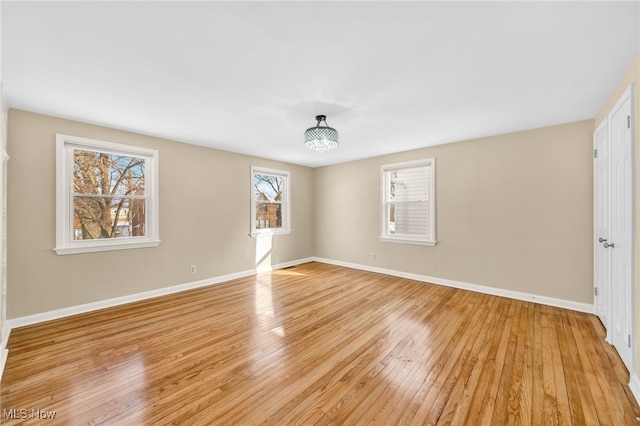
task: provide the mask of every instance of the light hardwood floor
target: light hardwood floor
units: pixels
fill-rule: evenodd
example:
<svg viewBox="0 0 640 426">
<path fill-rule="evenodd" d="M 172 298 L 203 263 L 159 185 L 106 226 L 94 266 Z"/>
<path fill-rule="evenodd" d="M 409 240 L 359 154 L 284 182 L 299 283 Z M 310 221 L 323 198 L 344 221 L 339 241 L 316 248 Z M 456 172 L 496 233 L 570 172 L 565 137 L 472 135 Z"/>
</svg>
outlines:
<svg viewBox="0 0 640 426">
<path fill-rule="evenodd" d="M 364 424 L 536 425 L 540 424 L 589 425 L 635 425 L 640 412 L 627 385 L 629 376 L 614 350 L 604 342 L 604 330 L 596 316 L 319 263 L 310 263 L 204 288 L 13 330 L 9 343 L 10 352 L 1 384 L 2 424 L 208 425 L 213 424 Z M 46 421 L 34 417 L 55 411 L 55 419 Z"/>
</svg>

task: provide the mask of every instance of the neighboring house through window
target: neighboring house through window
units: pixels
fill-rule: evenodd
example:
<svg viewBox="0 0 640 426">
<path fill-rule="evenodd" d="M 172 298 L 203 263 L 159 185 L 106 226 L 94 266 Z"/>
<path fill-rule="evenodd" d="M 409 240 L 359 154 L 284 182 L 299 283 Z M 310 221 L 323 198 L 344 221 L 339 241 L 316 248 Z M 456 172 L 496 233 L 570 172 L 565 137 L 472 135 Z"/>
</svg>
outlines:
<svg viewBox="0 0 640 426">
<path fill-rule="evenodd" d="M 290 232 L 290 220 L 289 215 L 290 207 L 290 198 L 289 189 L 290 173 L 285 171 L 276 170 L 256 167 L 251 167 L 251 235 L 287 233 Z"/>
<path fill-rule="evenodd" d="M 158 151 L 154 150 L 64 135 L 57 135 L 57 244 L 55 251 L 59 254 L 66 254 L 157 246 L 159 242 L 158 165 Z"/>
<path fill-rule="evenodd" d="M 433 158 L 421 160 L 383 165 L 381 169 L 383 191 L 381 241 L 428 245 L 435 246 L 435 199 L 434 195 L 435 185 L 435 162 Z"/>
</svg>

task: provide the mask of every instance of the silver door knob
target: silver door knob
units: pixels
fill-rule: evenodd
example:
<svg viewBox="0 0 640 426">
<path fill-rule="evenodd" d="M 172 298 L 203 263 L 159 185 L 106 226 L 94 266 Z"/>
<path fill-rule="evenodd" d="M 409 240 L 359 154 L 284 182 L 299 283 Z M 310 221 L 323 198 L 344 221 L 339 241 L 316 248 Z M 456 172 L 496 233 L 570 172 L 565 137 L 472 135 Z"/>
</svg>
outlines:
<svg viewBox="0 0 640 426">
<path fill-rule="evenodd" d="M 607 239 L 603 238 L 599 237 L 601 238 L 598 238 L 598 241 L 601 243 L 603 243 L 607 241 Z"/>
<path fill-rule="evenodd" d="M 604 244 L 604 248 L 615 248 L 614 243 L 609 244 L 605 242 Z"/>
</svg>

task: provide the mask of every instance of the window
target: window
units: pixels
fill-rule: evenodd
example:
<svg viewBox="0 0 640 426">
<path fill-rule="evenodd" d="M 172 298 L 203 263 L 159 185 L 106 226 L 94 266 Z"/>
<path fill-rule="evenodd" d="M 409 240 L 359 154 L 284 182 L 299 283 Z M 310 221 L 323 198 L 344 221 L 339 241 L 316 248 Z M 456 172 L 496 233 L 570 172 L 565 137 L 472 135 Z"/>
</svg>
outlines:
<svg viewBox="0 0 640 426">
<path fill-rule="evenodd" d="M 111 250 L 157 246 L 159 242 L 158 222 L 158 151 L 63 135 L 57 135 L 57 245 L 55 250 L 58 255 Z"/>
<path fill-rule="evenodd" d="M 283 171 L 253 167 L 251 167 L 251 235 L 287 233 L 290 232 L 289 215 L 289 187 L 290 173 Z"/>
<path fill-rule="evenodd" d="M 435 160 L 431 158 L 422 160 L 384 165 L 381 167 L 383 196 L 381 241 L 435 246 L 436 242 L 435 237 L 435 200 L 434 195 L 435 181 Z"/>
</svg>

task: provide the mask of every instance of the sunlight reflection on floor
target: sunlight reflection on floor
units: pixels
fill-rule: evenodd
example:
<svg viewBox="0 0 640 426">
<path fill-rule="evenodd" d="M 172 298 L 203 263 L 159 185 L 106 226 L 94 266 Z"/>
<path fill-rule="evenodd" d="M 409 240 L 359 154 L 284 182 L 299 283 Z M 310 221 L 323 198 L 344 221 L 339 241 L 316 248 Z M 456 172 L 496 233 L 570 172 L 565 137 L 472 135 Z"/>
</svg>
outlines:
<svg viewBox="0 0 640 426">
<path fill-rule="evenodd" d="M 255 238 L 256 245 L 255 256 L 255 261 L 256 269 L 258 272 L 271 270 L 272 266 L 271 261 L 272 239 L 272 235 L 260 235 Z"/>
<path fill-rule="evenodd" d="M 271 278 L 271 273 L 261 273 L 256 276 L 255 287 L 255 309 L 256 317 L 260 326 L 264 329 L 268 330 L 280 337 L 284 337 L 285 333 L 283 327 L 279 325 L 274 308 L 273 301 L 273 296 Z"/>
<path fill-rule="evenodd" d="M 274 275 L 289 276 L 302 276 L 307 275 L 302 273 L 297 272 L 287 269 L 281 269 L 279 270 L 275 270 L 271 273 Z"/>
</svg>

